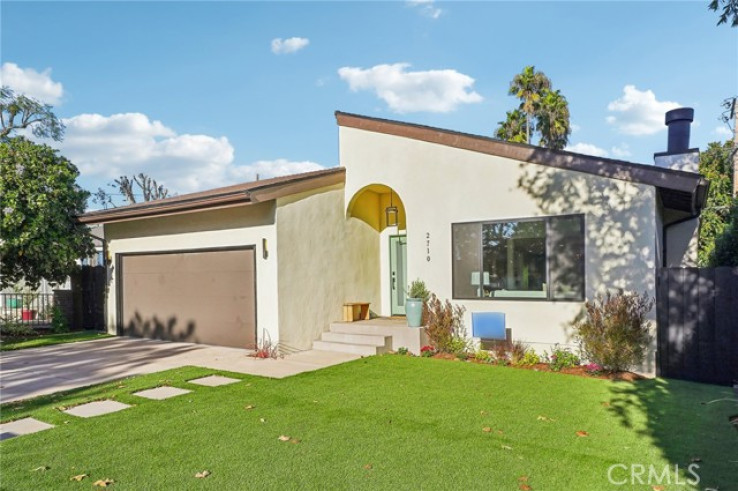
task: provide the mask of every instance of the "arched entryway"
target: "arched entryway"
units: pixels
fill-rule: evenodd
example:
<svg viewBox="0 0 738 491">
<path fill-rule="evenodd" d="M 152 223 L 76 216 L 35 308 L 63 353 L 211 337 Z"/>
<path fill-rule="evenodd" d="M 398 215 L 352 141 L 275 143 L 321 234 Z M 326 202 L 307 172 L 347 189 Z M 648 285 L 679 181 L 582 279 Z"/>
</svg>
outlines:
<svg viewBox="0 0 738 491">
<path fill-rule="evenodd" d="M 376 230 L 380 241 L 380 254 L 379 263 L 381 270 L 380 274 L 382 290 L 382 314 L 387 315 L 404 315 L 407 283 L 407 250 L 406 229 L 407 221 L 405 207 L 400 197 L 395 190 L 388 186 L 381 184 L 371 184 L 357 191 L 348 203 L 347 216 L 362 220 Z"/>
</svg>

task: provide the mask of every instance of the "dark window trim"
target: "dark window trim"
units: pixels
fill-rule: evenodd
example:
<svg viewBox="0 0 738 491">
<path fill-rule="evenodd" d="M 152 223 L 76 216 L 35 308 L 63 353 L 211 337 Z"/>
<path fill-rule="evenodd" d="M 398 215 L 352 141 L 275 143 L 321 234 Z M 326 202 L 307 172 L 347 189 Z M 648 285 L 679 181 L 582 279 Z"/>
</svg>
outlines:
<svg viewBox="0 0 738 491">
<path fill-rule="evenodd" d="M 490 220 L 476 220 L 451 223 L 451 265 L 452 269 L 451 282 L 452 299 L 468 301 L 483 301 L 542 302 L 581 303 L 585 301 L 586 295 L 586 245 L 587 241 L 586 232 L 586 213 L 571 213 L 569 214 L 514 218 L 509 218 Z M 468 297 L 456 296 L 454 285 L 455 272 L 454 247 L 455 242 L 454 225 L 463 225 L 477 224 L 481 226 L 489 224 L 516 222 L 530 222 L 532 221 L 543 221 L 545 225 L 545 230 L 547 297 L 543 298 L 508 297 Z M 549 224 L 552 219 L 570 218 L 573 217 L 581 217 L 582 221 L 585 257 L 582 263 L 582 297 L 578 299 L 552 298 L 552 287 L 550 279 L 550 253 L 551 245 L 550 241 Z M 479 246 L 480 250 L 480 272 L 482 272 L 482 241 L 480 236 Z"/>
</svg>

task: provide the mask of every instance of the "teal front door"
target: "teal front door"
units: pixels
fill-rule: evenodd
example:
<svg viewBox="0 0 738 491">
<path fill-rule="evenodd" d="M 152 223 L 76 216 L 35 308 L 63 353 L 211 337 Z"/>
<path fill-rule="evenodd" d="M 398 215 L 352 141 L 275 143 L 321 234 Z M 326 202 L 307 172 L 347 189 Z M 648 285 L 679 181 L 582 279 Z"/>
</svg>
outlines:
<svg viewBox="0 0 738 491">
<path fill-rule="evenodd" d="M 407 276 L 406 261 L 407 257 L 406 236 L 390 236 L 390 263 L 391 315 L 405 315 L 405 306 L 407 282 Z"/>
</svg>

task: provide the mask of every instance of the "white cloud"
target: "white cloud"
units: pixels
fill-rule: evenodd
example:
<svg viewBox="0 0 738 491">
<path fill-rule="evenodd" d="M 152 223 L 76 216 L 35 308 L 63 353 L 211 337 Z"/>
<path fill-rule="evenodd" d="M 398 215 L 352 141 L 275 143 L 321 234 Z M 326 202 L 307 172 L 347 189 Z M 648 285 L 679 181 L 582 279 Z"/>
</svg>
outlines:
<svg viewBox="0 0 738 491">
<path fill-rule="evenodd" d="M 40 73 L 32 68 L 21 68 L 17 64 L 9 62 L 4 62 L 0 68 L 0 84 L 4 86 L 8 86 L 16 92 L 36 99 L 44 103 L 55 105 L 59 103 L 63 94 L 63 85 L 59 82 L 53 81 L 51 77 L 51 69 L 47 68 Z"/>
<path fill-rule="evenodd" d="M 722 138 L 727 138 L 725 139 L 731 138 L 731 140 L 734 136 L 732 132 L 727 126 L 723 125 L 719 125 L 713 130 L 714 134 Z"/>
<path fill-rule="evenodd" d="M 608 152 L 604 149 L 596 146 L 592 144 L 580 142 L 572 145 L 569 145 L 564 149 L 571 152 L 577 153 L 599 157 L 604 157 L 608 156 Z"/>
<path fill-rule="evenodd" d="M 434 0 L 408 0 L 407 4 L 411 7 L 417 8 L 420 13 L 425 16 L 429 17 L 433 19 L 438 19 L 443 12 L 443 10 L 435 6 Z"/>
<path fill-rule="evenodd" d="M 607 108 L 613 115 L 607 116 L 606 121 L 616 127 L 621 133 L 638 136 L 654 134 L 665 129 L 664 118 L 667 111 L 680 107 L 680 103 L 669 101 L 659 101 L 651 90 L 640 91 L 633 85 L 626 85 L 623 90 L 623 96 L 609 103 Z"/>
<path fill-rule="evenodd" d="M 306 38 L 296 37 L 292 37 L 287 39 L 276 38 L 271 41 L 271 49 L 274 54 L 287 54 L 294 53 L 308 46 L 310 41 Z"/>
<path fill-rule="evenodd" d="M 234 165 L 234 150 L 226 137 L 215 137 L 202 134 L 179 134 L 159 121 L 153 120 L 141 113 L 126 113 L 107 116 L 96 114 L 83 114 L 64 120 L 67 127 L 64 142 L 55 143 L 66 157 L 76 164 L 84 177 L 106 183 L 122 175 L 132 175 L 144 172 L 175 193 L 181 194 L 254 180 L 258 174 L 261 179 L 323 169 L 322 165 L 309 161 L 265 160 L 246 165 Z"/>
<path fill-rule="evenodd" d="M 581 126 L 578 125 L 574 123 L 572 123 L 570 124 L 571 132 L 574 133 L 578 132 L 581 130 Z"/>
<path fill-rule="evenodd" d="M 382 64 L 368 69 L 356 67 L 343 67 L 338 70 L 339 77 L 348 83 L 351 91 L 372 90 L 378 97 L 386 102 L 392 111 L 399 113 L 426 111 L 431 112 L 447 112 L 455 110 L 459 104 L 477 103 L 483 100 L 482 96 L 472 90 L 474 79 L 453 69 L 418 71 L 405 71 L 411 66 L 406 63 Z"/>
<path fill-rule="evenodd" d="M 613 156 L 619 158 L 624 158 L 629 157 L 633 154 L 631 154 L 629 145 L 627 143 L 623 143 L 620 145 L 614 146 L 610 149 Z"/>
</svg>

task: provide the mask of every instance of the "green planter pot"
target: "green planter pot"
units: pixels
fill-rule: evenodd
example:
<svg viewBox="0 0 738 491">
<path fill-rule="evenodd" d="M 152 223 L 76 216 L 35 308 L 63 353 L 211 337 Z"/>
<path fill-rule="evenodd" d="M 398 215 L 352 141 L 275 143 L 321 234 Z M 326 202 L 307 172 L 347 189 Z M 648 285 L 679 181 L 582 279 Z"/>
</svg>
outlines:
<svg viewBox="0 0 738 491">
<path fill-rule="evenodd" d="M 421 327 L 422 323 L 422 309 L 423 303 L 422 299 L 414 298 L 407 298 L 405 307 L 406 311 L 406 316 L 407 322 L 409 327 Z"/>
</svg>

